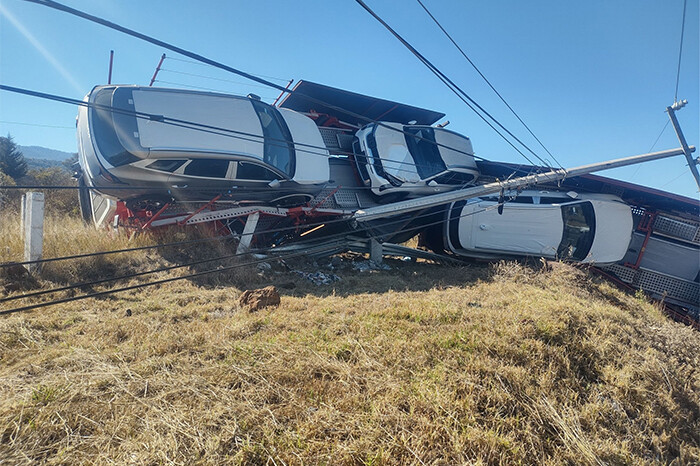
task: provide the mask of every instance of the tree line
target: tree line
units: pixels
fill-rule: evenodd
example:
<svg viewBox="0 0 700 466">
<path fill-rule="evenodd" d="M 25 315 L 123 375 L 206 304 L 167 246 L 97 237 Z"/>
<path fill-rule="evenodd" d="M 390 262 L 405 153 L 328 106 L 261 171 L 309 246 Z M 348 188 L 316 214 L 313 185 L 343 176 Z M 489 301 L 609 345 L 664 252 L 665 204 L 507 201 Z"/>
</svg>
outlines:
<svg viewBox="0 0 700 466">
<path fill-rule="evenodd" d="M 15 211 L 19 209 L 19 201 L 23 193 L 19 190 L 2 189 L 2 186 L 30 185 L 53 186 L 77 186 L 76 180 L 71 177 L 71 165 L 77 161 L 77 154 L 63 162 L 62 166 L 39 169 L 30 169 L 24 156 L 10 134 L 5 137 L 0 137 L 0 208 L 1 212 L 10 211 Z M 46 192 L 46 209 L 48 214 L 60 214 L 79 215 L 79 209 L 77 191 L 71 190 L 54 190 Z"/>
</svg>

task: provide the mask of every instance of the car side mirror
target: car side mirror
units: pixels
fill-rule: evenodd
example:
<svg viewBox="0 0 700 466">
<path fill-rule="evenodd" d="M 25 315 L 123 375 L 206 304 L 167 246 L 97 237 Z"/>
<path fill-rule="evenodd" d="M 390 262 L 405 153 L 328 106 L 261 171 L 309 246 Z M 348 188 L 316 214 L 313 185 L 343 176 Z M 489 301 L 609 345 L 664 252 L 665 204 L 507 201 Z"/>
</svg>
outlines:
<svg viewBox="0 0 700 466">
<path fill-rule="evenodd" d="M 272 188 L 279 188 L 281 184 L 279 180 L 275 179 L 268 183 L 268 186 Z"/>
<path fill-rule="evenodd" d="M 431 181 L 427 182 L 427 185 L 431 187 L 435 187 L 439 185 L 438 184 L 435 180 L 429 180 Z"/>
</svg>

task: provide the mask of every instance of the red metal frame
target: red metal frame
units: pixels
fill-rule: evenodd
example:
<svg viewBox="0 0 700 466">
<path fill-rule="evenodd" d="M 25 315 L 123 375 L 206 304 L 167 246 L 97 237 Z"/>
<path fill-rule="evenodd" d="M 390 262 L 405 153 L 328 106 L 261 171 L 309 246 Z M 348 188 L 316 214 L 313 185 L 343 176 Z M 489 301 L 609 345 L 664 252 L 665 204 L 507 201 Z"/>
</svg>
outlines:
<svg viewBox="0 0 700 466">
<path fill-rule="evenodd" d="M 161 57 L 159 62 L 156 68 L 149 84 L 149 87 L 151 87 L 155 81 L 158 74 L 161 68 L 161 66 L 163 62 L 166 57 L 166 54 L 163 54 Z"/>
<path fill-rule="evenodd" d="M 184 219 L 178 222 L 178 226 L 179 224 L 181 226 L 186 224 L 188 220 L 189 220 L 194 216 L 205 209 L 209 207 L 213 204 L 220 198 L 221 198 L 222 194 L 219 194 L 208 202 L 208 203 L 199 208 L 193 212 Z"/>
<path fill-rule="evenodd" d="M 639 267 L 645 252 L 648 242 L 653 231 L 653 227 L 654 221 L 657 215 L 657 212 L 645 212 L 637 227 L 637 231 L 646 233 L 646 235 L 636 261 L 634 264 L 630 263 L 625 263 L 624 266 L 637 270 Z"/>
<path fill-rule="evenodd" d="M 110 52 L 109 68 L 108 75 L 108 84 L 111 84 L 112 77 L 113 63 L 114 52 L 112 49 Z"/>
<path fill-rule="evenodd" d="M 141 229 L 145 229 L 154 221 L 169 207 L 171 203 L 168 202 L 154 215 L 141 227 Z"/>
<path fill-rule="evenodd" d="M 272 104 L 272 106 L 276 106 L 276 105 L 280 99 L 285 93 L 285 91 L 281 91 L 279 95 Z M 292 83 L 293 83 L 294 79 L 291 79 L 287 84 L 285 87 L 286 90 L 288 90 Z"/>
</svg>

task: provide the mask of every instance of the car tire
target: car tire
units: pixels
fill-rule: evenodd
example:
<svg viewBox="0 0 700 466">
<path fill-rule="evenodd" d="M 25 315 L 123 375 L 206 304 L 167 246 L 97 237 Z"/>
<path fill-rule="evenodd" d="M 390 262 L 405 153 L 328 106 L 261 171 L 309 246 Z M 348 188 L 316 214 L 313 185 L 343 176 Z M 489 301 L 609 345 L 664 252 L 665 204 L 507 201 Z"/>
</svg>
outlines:
<svg viewBox="0 0 700 466">
<path fill-rule="evenodd" d="M 79 204 L 81 216 L 84 222 L 89 223 L 93 223 L 92 212 L 92 202 L 90 194 L 90 190 L 88 189 L 83 175 L 78 178 L 78 184 L 79 188 L 78 190 Z"/>
</svg>

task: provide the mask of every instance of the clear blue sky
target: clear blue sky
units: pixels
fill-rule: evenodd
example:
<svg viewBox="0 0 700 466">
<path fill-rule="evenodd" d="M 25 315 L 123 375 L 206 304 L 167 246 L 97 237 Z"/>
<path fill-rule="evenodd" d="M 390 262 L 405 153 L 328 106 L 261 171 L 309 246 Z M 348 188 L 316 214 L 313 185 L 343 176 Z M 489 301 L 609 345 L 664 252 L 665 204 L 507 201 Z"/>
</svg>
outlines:
<svg viewBox="0 0 700 466">
<path fill-rule="evenodd" d="M 674 100 L 683 0 L 594 0 L 579 2 L 555 0 L 467 2 L 463 1 L 423 0 L 426 5 L 565 167 L 648 152 L 668 119 L 663 109 Z M 251 73 L 287 79 L 303 79 L 445 112 L 452 128 L 471 137 L 477 154 L 492 160 L 519 162 L 524 161 L 354 1 L 307 0 L 302 2 L 267 1 L 63 0 L 66 4 L 161 39 Z M 81 99 L 95 85 L 106 83 L 110 49 L 115 51 L 113 82 L 147 85 L 161 54 L 182 59 L 171 52 L 46 7 L 17 0 L 0 0 L 0 83 Z M 545 154 L 430 20 L 417 2 L 411 0 L 366 0 L 369 5 L 475 99 L 539 153 Z M 0 135 L 11 133 L 20 145 L 38 145 L 71 152 L 76 151 L 74 124 L 76 107 L 0 92 Z M 688 99 L 689 105 L 677 114 L 690 144 L 699 145 L 699 17 L 697 0 L 689 0 L 678 98 Z M 277 93 L 210 67 L 167 58 L 159 80 L 241 94 L 255 92 L 270 102 Z M 697 188 L 682 156 L 601 174 L 697 198 Z M 679 147 L 670 125 L 653 150 Z"/>
</svg>

